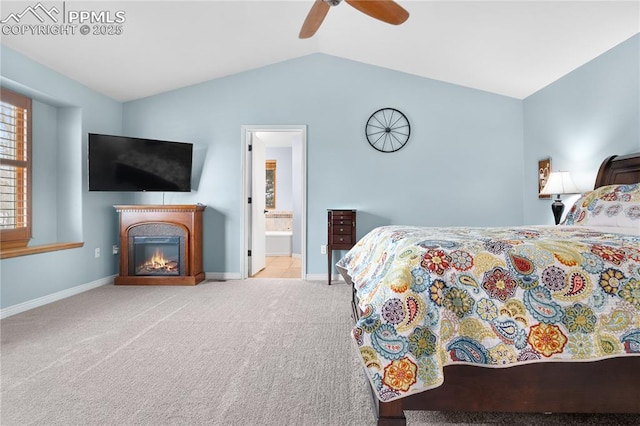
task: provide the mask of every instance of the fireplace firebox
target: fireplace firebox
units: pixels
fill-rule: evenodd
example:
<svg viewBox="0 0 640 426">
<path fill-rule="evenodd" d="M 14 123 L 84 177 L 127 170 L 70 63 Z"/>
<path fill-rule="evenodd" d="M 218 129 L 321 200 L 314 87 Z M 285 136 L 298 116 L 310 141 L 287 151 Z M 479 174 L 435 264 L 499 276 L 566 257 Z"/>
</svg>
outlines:
<svg viewBox="0 0 640 426">
<path fill-rule="evenodd" d="M 148 276 L 181 275 L 181 269 L 183 270 L 181 263 L 180 248 L 180 237 L 148 236 L 133 236 L 133 262 L 129 263 L 130 275 L 143 276 Z"/>
<path fill-rule="evenodd" d="M 114 283 L 120 285 L 195 285 L 204 280 L 205 276 L 202 265 L 202 215 L 205 205 L 120 205 L 115 207 L 120 214 L 120 239 L 121 243 L 119 276 L 115 278 Z"/>
</svg>

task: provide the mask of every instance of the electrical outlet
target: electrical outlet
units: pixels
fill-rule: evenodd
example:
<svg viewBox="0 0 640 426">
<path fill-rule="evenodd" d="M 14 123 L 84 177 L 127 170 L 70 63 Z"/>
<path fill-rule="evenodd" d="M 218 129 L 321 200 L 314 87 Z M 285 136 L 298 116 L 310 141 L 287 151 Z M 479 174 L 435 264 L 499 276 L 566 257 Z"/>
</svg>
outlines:
<svg viewBox="0 0 640 426">
<path fill-rule="evenodd" d="M 117 255 L 119 252 L 119 246 L 117 245 L 113 245 L 112 248 L 112 253 L 113 255 Z"/>
<path fill-rule="evenodd" d="M 95 248 L 94 254 L 96 259 L 100 257 L 101 253 L 100 252 L 100 248 Z"/>
<path fill-rule="evenodd" d="M 321 245 L 321 249 L 320 250 L 321 254 L 327 254 L 327 246 L 325 245 Z"/>
</svg>

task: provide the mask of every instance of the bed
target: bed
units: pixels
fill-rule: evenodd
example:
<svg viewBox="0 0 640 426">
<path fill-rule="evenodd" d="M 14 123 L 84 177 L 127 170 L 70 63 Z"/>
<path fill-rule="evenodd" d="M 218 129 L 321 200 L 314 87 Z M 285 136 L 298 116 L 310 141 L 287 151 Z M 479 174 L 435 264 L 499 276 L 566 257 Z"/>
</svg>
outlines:
<svg viewBox="0 0 640 426">
<path fill-rule="evenodd" d="M 490 234 L 482 237 L 482 229 L 465 228 L 380 227 L 363 237 L 336 265 L 339 271 L 353 290 L 352 307 L 356 324 L 352 333 L 369 379 L 378 425 L 406 425 L 403 410 L 596 413 L 640 413 L 640 239 L 635 230 L 640 228 L 640 153 L 606 158 L 598 171 L 594 189 L 578 200 L 560 227 L 520 227 L 512 229 L 485 229 Z M 593 213 L 618 197 L 633 206 L 630 214 L 616 222 L 617 227 L 603 229 Z M 554 258 L 533 259 L 530 244 L 541 244 Z M 476 252 L 479 236 L 490 255 Z M 577 238 L 582 255 L 569 247 Z"/>
</svg>

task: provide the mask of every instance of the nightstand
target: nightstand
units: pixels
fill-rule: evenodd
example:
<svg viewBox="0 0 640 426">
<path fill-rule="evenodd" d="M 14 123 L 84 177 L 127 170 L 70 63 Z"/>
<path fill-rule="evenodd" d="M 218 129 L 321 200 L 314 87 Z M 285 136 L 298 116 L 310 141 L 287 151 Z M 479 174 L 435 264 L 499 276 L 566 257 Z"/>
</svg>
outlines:
<svg viewBox="0 0 640 426">
<path fill-rule="evenodd" d="M 356 243 L 356 210 L 340 210 L 328 209 L 328 228 L 327 245 L 328 267 L 328 283 L 330 286 L 333 267 L 333 258 L 332 254 L 333 250 L 350 250 Z"/>
</svg>

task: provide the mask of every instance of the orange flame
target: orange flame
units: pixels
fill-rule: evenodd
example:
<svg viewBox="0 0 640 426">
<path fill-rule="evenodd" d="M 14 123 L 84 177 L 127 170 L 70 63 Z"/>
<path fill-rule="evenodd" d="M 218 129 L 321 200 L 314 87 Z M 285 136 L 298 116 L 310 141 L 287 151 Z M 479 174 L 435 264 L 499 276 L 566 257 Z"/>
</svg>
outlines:
<svg viewBox="0 0 640 426">
<path fill-rule="evenodd" d="M 171 270 L 175 269 L 175 266 L 171 265 L 172 262 L 164 257 L 164 254 L 160 248 L 157 248 L 154 252 L 152 256 L 147 260 L 146 260 L 144 264 L 140 265 L 140 268 L 143 268 L 151 270 Z"/>
</svg>

